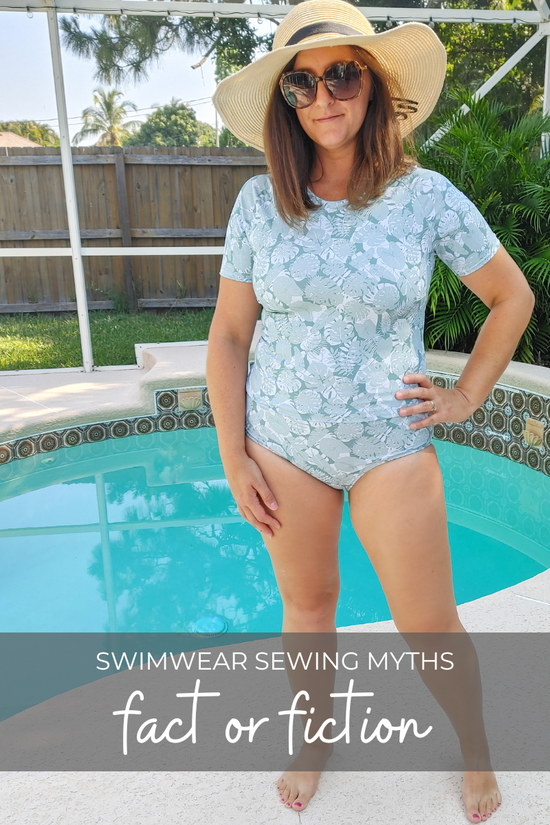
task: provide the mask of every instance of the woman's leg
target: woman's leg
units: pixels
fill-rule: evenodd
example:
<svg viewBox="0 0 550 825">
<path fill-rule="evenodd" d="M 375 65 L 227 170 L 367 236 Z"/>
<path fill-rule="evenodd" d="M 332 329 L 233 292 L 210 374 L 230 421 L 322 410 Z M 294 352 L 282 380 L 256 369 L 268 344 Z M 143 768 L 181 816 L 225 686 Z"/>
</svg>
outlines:
<svg viewBox="0 0 550 825">
<path fill-rule="evenodd" d="M 281 522 L 281 528 L 274 531 L 274 537 L 264 536 L 283 602 L 283 643 L 285 651 L 294 652 L 294 648 L 307 656 L 310 647 L 326 651 L 332 658 L 336 645 L 335 615 L 340 586 L 338 558 L 338 547 L 344 499 L 343 491 L 332 488 L 246 436 L 245 441 L 247 453 L 258 465 L 279 506 L 272 514 Z M 321 769 L 332 748 L 321 744 L 305 746 L 277 782 L 283 805 L 297 811 L 303 811 L 316 789 Z M 334 674 L 328 669 L 323 673 L 288 669 L 288 677 L 294 694 L 303 689 L 309 690 L 310 702 L 299 701 L 296 707 L 309 711 L 312 705 L 317 711 L 312 717 L 312 730 L 315 731 L 315 715 L 324 720 L 332 715 L 332 700 L 327 700 L 334 685 Z M 297 634 L 294 642 L 291 634 Z"/>
<path fill-rule="evenodd" d="M 475 649 L 458 616 L 453 588 L 446 511 L 442 476 L 434 445 L 430 444 L 427 448 L 374 468 L 359 479 L 349 492 L 350 514 L 353 526 L 377 573 L 397 628 L 406 640 L 407 633 L 457 633 L 456 645 L 460 656 L 460 685 L 450 685 L 448 674 L 420 669 L 419 674 L 449 717 L 459 737 L 466 767 L 472 768 L 464 773 L 463 797 L 470 822 L 486 821 L 502 800 L 493 770 L 480 770 L 477 764 L 487 769 L 490 763 L 482 716 L 480 673 Z"/>
</svg>

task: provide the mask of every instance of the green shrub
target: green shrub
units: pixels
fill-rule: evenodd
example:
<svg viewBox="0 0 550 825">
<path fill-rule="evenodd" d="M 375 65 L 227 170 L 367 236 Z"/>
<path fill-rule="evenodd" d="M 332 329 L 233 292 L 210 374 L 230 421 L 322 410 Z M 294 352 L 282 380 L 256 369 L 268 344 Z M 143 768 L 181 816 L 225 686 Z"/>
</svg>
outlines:
<svg viewBox="0 0 550 825">
<path fill-rule="evenodd" d="M 419 163 L 446 176 L 475 203 L 505 248 L 523 272 L 536 298 L 536 305 L 531 319 L 512 359 L 532 363 L 542 354 L 548 356 L 550 340 L 550 196 L 550 153 L 541 156 L 541 135 L 550 132 L 550 117 L 536 112 L 518 117 L 508 128 L 502 124 L 502 115 L 514 108 L 485 98 L 475 100 L 469 91 L 456 93 L 457 102 L 468 106 L 471 111 L 464 113 L 459 109 L 452 117 L 450 130 L 430 147 L 415 146 Z M 451 276 L 444 263 L 437 257 L 428 297 L 425 332 L 425 347 L 470 352 L 489 310 L 485 304 L 456 277 Z"/>
</svg>

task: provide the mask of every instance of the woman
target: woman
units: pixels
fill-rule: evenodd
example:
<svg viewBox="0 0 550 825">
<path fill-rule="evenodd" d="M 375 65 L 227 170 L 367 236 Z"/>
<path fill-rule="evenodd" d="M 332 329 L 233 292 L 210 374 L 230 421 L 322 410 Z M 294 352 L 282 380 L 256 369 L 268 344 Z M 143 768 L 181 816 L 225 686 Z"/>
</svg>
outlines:
<svg viewBox="0 0 550 825">
<path fill-rule="evenodd" d="M 453 589 L 442 475 L 432 441 L 434 423 L 464 421 L 482 404 L 509 362 L 533 311 L 534 297 L 524 277 L 474 205 L 442 175 L 419 167 L 403 150 L 403 139 L 431 113 L 441 92 L 447 63 L 444 47 L 429 26 L 411 22 L 376 35 L 360 11 L 343 0 L 306 0 L 293 9 L 278 27 L 271 52 L 219 83 L 213 100 L 228 128 L 247 143 L 265 151 L 270 174 L 251 177 L 240 190 L 229 220 L 216 309 L 209 335 L 207 381 L 225 473 L 240 514 L 264 535 L 284 605 L 283 633 L 335 633 L 335 614 L 339 590 L 338 545 L 345 488 L 348 492 L 351 522 L 377 573 L 399 633 L 458 633 L 467 652 L 469 684 L 480 685 L 476 652 L 458 617 Z M 422 333 L 427 294 L 436 253 L 491 309 L 463 373 L 453 389 L 438 388 L 426 376 Z M 471 823 L 488 819 L 502 799 L 489 759 L 479 695 L 472 695 L 466 726 L 455 702 L 425 680 L 457 730 L 465 763 L 463 799 Z M 317 747 L 314 771 L 310 760 L 295 759 L 277 782 L 282 804 L 295 811 L 305 810 L 331 747 Z M 262 333 L 248 377 L 248 354 L 260 306 L 262 310 Z"/>
</svg>

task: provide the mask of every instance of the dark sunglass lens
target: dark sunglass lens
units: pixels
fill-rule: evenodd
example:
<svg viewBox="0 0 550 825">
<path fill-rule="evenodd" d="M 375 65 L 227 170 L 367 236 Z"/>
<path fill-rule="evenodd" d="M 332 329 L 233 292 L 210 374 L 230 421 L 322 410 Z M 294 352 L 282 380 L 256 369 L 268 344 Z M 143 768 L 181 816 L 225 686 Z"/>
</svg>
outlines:
<svg viewBox="0 0 550 825">
<path fill-rule="evenodd" d="M 359 92 L 361 84 L 361 73 L 355 63 L 340 63 L 329 68 L 326 73 L 325 77 L 327 85 L 329 89 L 336 99 L 343 100 L 350 99 L 356 96 Z"/>
<path fill-rule="evenodd" d="M 283 85 L 283 89 L 285 97 L 288 103 L 295 108 L 302 108 L 311 104 L 315 95 L 316 85 L 312 75 L 305 72 L 296 72 L 284 78 Z"/>
</svg>

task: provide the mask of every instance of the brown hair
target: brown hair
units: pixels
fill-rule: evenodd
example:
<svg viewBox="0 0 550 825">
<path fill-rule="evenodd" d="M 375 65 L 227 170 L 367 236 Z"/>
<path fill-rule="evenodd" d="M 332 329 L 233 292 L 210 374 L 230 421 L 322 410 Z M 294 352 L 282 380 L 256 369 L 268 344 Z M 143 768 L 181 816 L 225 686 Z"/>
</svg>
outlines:
<svg viewBox="0 0 550 825">
<path fill-rule="evenodd" d="M 378 61 L 374 56 L 361 47 L 352 46 L 358 57 L 358 62 L 368 67 L 374 92 L 362 125 L 357 134 L 356 155 L 348 184 L 348 200 L 350 209 L 359 209 L 381 195 L 390 182 L 407 173 L 411 166 L 418 166 L 411 132 L 403 139 L 399 127 L 399 117 L 407 117 L 405 100 L 398 82 Z M 309 212 L 320 208 L 311 198 L 307 190 L 310 174 L 315 162 L 315 145 L 301 127 L 295 109 L 287 104 L 276 80 L 267 109 L 263 127 L 264 148 L 268 167 L 271 175 L 275 201 L 278 212 L 286 223 L 291 225 L 295 219 L 307 219 Z M 280 72 L 291 70 L 296 56 Z M 409 154 L 405 154 L 403 142 L 405 140 Z M 398 110 L 394 107 L 395 98 Z"/>
</svg>

